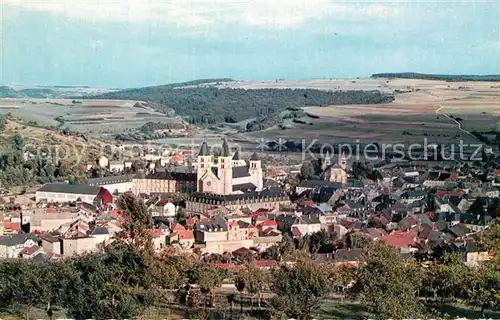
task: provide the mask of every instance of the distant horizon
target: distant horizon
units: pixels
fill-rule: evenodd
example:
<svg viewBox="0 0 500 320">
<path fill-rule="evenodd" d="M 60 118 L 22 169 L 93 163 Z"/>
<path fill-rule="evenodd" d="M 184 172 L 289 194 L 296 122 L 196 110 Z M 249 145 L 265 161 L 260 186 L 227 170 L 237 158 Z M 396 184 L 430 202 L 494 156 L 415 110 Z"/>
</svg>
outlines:
<svg viewBox="0 0 500 320">
<path fill-rule="evenodd" d="M 234 81 L 252 82 L 259 81 L 269 82 L 270 81 L 288 81 L 311 80 L 344 80 L 367 79 L 372 78 L 373 75 L 390 73 L 397 74 L 414 74 L 430 76 L 469 76 L 500 77 L 500 73 L 498 74 L 490 73 L 492 74 L 450 74 L 428 73 L 405 71 L 402 72 L 377 72 L 367 76 L 339 77 L 315 77 L 293 78 L 288 79 L 284 78 L 270 79 L 242 79 L 226 77 L 213 77 L 192 79 L 184 81 L 178 81 L 162 83 L 158 84 L 146 85 L 138 87 L 99 87 L 83 84 L 79 85 L 67 84 L 37 84 L 15 83 L 0 83 L 0 86 L 19 87 L 40 87 L 53 88 L 57 87 L 78 88 L 102 89 L 109 90 L 122 90 L 138 88 L 153 87 L 175 84 L 181 84 L 196 81 L 226 79 L 230 79 Z M 438 79 L 433 81 L 439 81 Z"/>
</svg>

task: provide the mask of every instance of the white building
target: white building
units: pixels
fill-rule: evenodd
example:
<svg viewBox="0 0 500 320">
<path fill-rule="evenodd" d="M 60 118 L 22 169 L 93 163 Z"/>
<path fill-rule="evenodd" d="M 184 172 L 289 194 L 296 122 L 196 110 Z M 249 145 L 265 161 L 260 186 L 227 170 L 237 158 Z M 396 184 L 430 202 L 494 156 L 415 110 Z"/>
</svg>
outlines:
<svg viewBox="0 0 500 320">
<path fill-rule="evenodd" d="M 35 197 L 37 202 L 43 200 L 50 202 L 59 202 L 59 203 L 75 201 L 79 199 L 84 202 L 93 203 L 97 196 L 101 190 L 101 188 L 96 186 L 92 186 L 81 184 L 74 184 L 57 183 L 53 184 L 46 184 L 36 191 Z"/>
</svg>

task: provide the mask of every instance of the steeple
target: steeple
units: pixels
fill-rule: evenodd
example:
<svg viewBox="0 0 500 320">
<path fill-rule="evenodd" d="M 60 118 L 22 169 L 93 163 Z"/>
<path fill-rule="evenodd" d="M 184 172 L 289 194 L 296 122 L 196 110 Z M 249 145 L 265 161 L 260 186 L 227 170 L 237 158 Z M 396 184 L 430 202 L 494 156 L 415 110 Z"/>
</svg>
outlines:
<svg viewBox="0 0 500 320">
<path fill-rule="evenodd" d="M 331 157 L 329 151 L 327 151 L 325 157 L 323 158 L 322 169 L 322 170 L 326 170 L 331 164 Z"/>
<path fill-rule="evenodd" d="M 260 159 L 257 153 L 255 152 L 254 152 L 251 157 L 250 160 L 251 161 L 259 161 Z"/>
<path fill-rule="evenodd" d="M 222 150 L 221 157 L 231 157 L 230 149 L 228 143 L 227 139 L 228 138 L 224 137 L 222 146 Z"/>
<path fill-rule="evenodd" d="M 232 161 L 233 167 L 237 167 L 241 165 L 241 160 L 239 150 L 237 150 L 234 154 L 232 158 Z"/>
<path fill-rule="evenodd" d="M 339 166 L 345 171 L 347 171 L 347 158 L 344 152 L 342 150 L 342 153 L 339 159 Z"/>
<path fill-rule="evenodd" d="M 237 150 L 234 154 L 232 160 L 238 161 L 241 160 L 240 157 L 239 150 Z"/>
<path fill-rule="evenodd" d="M 203 141 L 203 142 L 198 153 L 198 156 L 208 156 L 210 155 L 209 150 L 209 148 L 206 142 L 207 141 Z"/>
</svg>

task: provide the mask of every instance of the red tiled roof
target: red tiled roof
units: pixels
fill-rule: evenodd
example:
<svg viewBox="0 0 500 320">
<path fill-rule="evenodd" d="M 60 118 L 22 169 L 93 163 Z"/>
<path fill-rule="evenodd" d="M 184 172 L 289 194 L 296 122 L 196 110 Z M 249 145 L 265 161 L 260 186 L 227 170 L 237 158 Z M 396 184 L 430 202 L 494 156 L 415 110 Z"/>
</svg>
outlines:
<svg viewBox="0 0 500 320">
<path fill-rule="evenodd" d="M 171 222 L 170 227 L 170 228 L 172 231 L 181 230 L 185 230 L 184 226 L 183 226 L 177 222 Z"/>
<path fill-rule="evenodd" d="M 264 227 L 277 227 L 277 222 L 273 220 L 268 220 L 264 221 L 260 223 L 259 222 L 257 226 L 261 228 Z"/>
<path fill-rule="evenodd" d="M 179 240 L 181 240 L 194 239 L 194 234 L 192 230 L 177 230 L 176 233 L 178 234 Z"/>
<path fill-rule="evenodd" d="M 460 190 L 447 190 L 441 189 L 436 191 L 436 195 L 437 197 L 452 196 L 459 197 L 464 195 L 464 191 Z"/>
<path fill-rule="evenodd" d="M 346 228 L 349 228 L 353 223 L 353 221 L 345 219 L 344 219 L 340 221 L 340 224 Z"/>
<path fill-rule="evenodd" d="M 214 264 L 214 267 L 217 269 L 222 269 L 232 271 L 239 271 L 244 269 L 246 267 L 239 265 L 235 265 L 231 263 L 217 263 L 219 264 Z"/>
<path fill-rule="evenodd" d="M 238 223 L 234 220 L 233 220 L 229 222 L 228 225 L 229 226 L 233 227 L 238 226 Z"/>
<path fill-rule="evenodd" d="M 303 235 L 302 234 L 298 228 L 294 226 L 295 227 L 292 227 L 291 231 L 293 236 L 297 238 L 299 238 Z"/>
<path fill-rule="evenodd" d="M 314 201 L 310 200 L 307 200 L 303 201 L 303 206 L 307 206 L 314 207 L 316 205 Z"/>
<path fill-rule="evenodd" d="M 407 232 L 409 233 L 396 234 L 394 233 L 381 238 L 387 245 L 392 247 L 399 248 L 403 248 L 415 246 L 417 243 L 414 239 L 415 235 L 411 232 Z"/>
<path fill-rule="evenodd" d="M 162 230 L 158 229 L 152 229 L 151 231 L 151 235 L 156 238 L 164 236 L 165 234 Z"/>
<path fill-rule="evenodd" d="M 163 207 L 169 202 L 166 200 L 161 200 L 157 202 L 156 207 Z"/>
<path fill-rule="evenodd" d="M 39 246 L 35 245 L 34 246 L 27 248 L 25 248 L 20 252 L 24 255 L 31 255 L 38 251 L 40 248 Z"/>
<path fill-rule="evenodd" d="M 257 267 L 262 268 L 266 268 L 273 267 L 277 266 L 277 262 L 274 260 L 255 260 L 254 263 Z"/>
<path fill-rule="evenodd" d="M 50 257 L 48 258 L 55 259 L 60 259 L 64 257 L 63 255 L 52 252 L 49 252 L 47 255 Z"/>
<path fill-rule="evenodd" d="M 232 250 L 232 254 L 237 254 L 251 252 L 249 253 L 253 253 L 252 250 L 249 249 L 244 247 L 242 247 L 237 249 L 233 251 Z"/>
<path fill-rule="evenodd" d="M 193 226 L 197 221 L 197 219 L 195 218 L 188 218 L 186 221 L 186 225 L 191 226 Z"/>
<path fill-rule="evenodd" d="M 109 214 L 109 216 L 113 218 L 113 219 L 120 220 L 124 218 L 123 215 L 123 213 L 119 210 L 111 210 Z"/>
<path fill-rule="evenodd" d="M 7 229 L 16 231 L 20 231 L 20 223 L 18 222 L 12 222 L 6 221 L 8 222 L 4 222 L 4 229 Z"/>
</svg>

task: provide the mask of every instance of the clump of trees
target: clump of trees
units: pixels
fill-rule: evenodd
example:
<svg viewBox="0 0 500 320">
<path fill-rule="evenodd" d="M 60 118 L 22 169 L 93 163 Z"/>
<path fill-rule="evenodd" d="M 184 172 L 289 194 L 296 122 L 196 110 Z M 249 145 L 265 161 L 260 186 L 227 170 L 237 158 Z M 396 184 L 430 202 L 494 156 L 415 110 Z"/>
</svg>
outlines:
<svg viewBox="0 0 500 320">
<path fill-rule="evenodd" d="M 284 315 L 298 319 L 311 319 L 328 294 L 340 287 L 349 288 L 348 297 L 359 300 L 364 309 L 377 319 L 398 319 L 420 317 L 435 312 L 424 304 L 424 298 L 446 298 L 459 299 L 481 310 L 485 317 L 487 310 L 498 310 L 500 306 L 500 262 L 499 257 L 478 267 L 465 266 L 461 257 L 456 254 L 444 253 L 441 258 L 424 268 L 415 262 L 402 259 L 400 253 L 380 242 L 357 244 L 353 240 L 349 247 L 362 246 L 364 251 L 359 267 L 325 262 L 320 264 L 310 252 L 317 252 L 315 248 L 331 245 L 332 241 L 328 235 L 319 233 L 308 238 L 307 243 L 295 243 L 287 237 L 280 243 L 268 250 L 265 258 L 288 262 L 270 270 L 256 268 L 252 259 L 241 262 L 244 267 L 240 272 L 233 273 L 215 268 L 212 263 L 185 255 L 175 255 L 166 251 L 160 254 L 153 250 L 150 231 L 151 221 L 143 203 L 130 194 L 123 194 L 117 203 L 126 216 L 122 232 L 118 234 L 115 242 L 100 252 L 60 261 L 40 261 L 13 259 L 0 261 L 0 307 L 17 307 L 22 313 L 34 307 L 44 308 L 48 303 L 64 308 L 68 316 L 77 319 L 136 318 L 151 306 L 165 306 L 169 290 L 177 289 L 177 302 L 185 306 L 186 310 L 203 308 L 206 317 L 217 308 L 216 290 L 225 278 L 233 279 L 239 294 L 229 294 L 226 299 L 231 306 L 239 296 L 243 313 L 243 294 L 250 294 L 252 310 L 256 305 L 269 318 L 279 319 Z M 498 253 L 499 247 L 500 221 L 497 221 L 483 236 L 484 245 Z M 223 255 L 213 261 L 229 259 Z M 265 292 L 269 297 L 262 299 Z"/>
<path fill-rule="evenodd" d="M 107 99 L 122 99 L 143 100 L 155 103 L 151 106 L 157 107 L 159 111 L 167 111 L 171 108 L 178 114 L 185 117 L 192 124 L 207 125 L 225 122 L 237 122 L 263 114 L 272 114 L 277 111 L 295 107 L 310 106 L 342 105 L 349 104 L 372 104 L 387 103 L 393 101 L 393 96 L 379 91 L 338 91 L 332 92 L 310 89 L 256 89 L 252 90 L 209 87 L 190 87 L 182 84 L 172 85 L 122 90 L 117 92 L 105 93 L 97 97 Z"/>
</svg>

